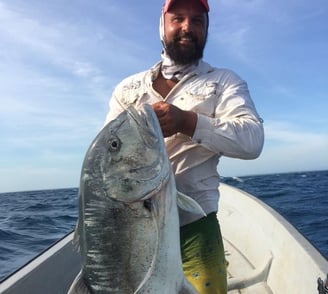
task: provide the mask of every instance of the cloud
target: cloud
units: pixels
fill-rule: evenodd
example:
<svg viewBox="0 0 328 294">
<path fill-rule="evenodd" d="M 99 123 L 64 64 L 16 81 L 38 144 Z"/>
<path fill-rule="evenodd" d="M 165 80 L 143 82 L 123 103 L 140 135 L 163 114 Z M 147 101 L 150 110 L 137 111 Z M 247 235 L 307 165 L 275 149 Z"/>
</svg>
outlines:
<svg viewBox="0 0 328 294">
<path fill-rule="evenodd" d="M 264 125 L 265 127 L 265 143 L 263 151 L 258 159 L 250 161 L 239 160 L 237 159 L 223 158 L 222 162 L 219 166 L 219 170 L 223 176 L 236 176 L 275 173 L 299 171 L 320 170 L 328 169 L 328 159 L 327 155 L 328 145 L 328 134 L 325 132 L 310 132 L 289 122 L 277 121 L 266 121 Z"/>
<path fill-rule="evenodd" d="M 325 47 L 321 45 L 323 41 L 318 42 L 315 38 L 322 38 L 327 32 L 325 24 L 324 16 L 327 11 L 326 1 L 320 0 L 314 6 L 305 1 L 278 1 L 256 0 L 247 1 L 229 0 L 217 0 L 211 4 L 210 19 L 210 29 L 209 42 L 219 49 L 224 60 L 228 58 L 239 63 L 239 65 L 245 65 L 249 68 L 265 74 L 267 69 L 278 71 L 282 66 L 285 71 L 289 71 L 297 66 L 302 61 L 307 62 L 304 58 L 305 53 L 317 46 L 316 51 L 320 55 L 320 49 Z M 279 58 L 284 60 L 285 64 L 274 62 Z M 310 65 L 313 57 L 306 53 Z M 306 36 L 308 42 L 303 42 L 304 36 Z"/>
<path fill-rule="evenodd" d="M 287 143 L 289 144 L 296 145 L 300 144 L 305 145 L 315 144 L 314 145 L 327 147 L 328 151 L 328 134 L 324 133 L 316 132 L 311 132 L 306 130 L 302 127 L 296 126 L 290 122 L 282 121 L 267 121 L 265 124 L 266 139 L 273 142 Z"/>
<path fill-rule="evenodd" d="M 2 25 L 0 28 L 1 39 L 5 41 L 1 44 L 10 44 L 16 49 L 14 53 L 19 53 L 26 52 L 48 56 L 58 56 L 58 52 L 62 50 L 64 43 L 63 32 L 54 26 L 46 26 L 35 18 L 32 18 L 22 12 L 17 11 L 9 6 L 2 3 L 0 3 L 0 13 Z M 9 52 L 11 55 L 13 52 Z"/>
<path fill-rule="evenodd" d="M 265 2 L 264 0 L 244 1 L 234 1 L 221 0 L 216 3 L 211 4 L 210 19 L 209 45 L 219 49 L 222 56 L 220 60 L 225 59 L 226 55 L 230 60 L 235 60 L 240 64 L 244 64 L 250 67 L 256 67 L 258 64 L 258 52 L 260 49 L 258 41 L 261 36 L 261 28 L 258 27 L 258 23 L 263 17 L 263 9 Z M 263 27 L 268 22 L 268 18 L 263 23 Z M 266 33 L 270 34 L 271 29 Z"/>
</svg>

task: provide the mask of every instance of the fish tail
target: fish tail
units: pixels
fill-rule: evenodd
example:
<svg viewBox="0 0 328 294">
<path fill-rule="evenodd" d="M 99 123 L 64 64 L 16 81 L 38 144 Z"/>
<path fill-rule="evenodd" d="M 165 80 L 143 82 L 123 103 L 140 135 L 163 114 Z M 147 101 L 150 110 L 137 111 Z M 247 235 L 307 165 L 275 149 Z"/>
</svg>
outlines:
<svg viewBox="0 0 328 294">
<path fill-rule="evenodd" d="M 81 270 L 74 280 L 67 294 L 92 294 L 89 290 L 84 281 L 82 278 L 82 273 Z"/>
</svg>

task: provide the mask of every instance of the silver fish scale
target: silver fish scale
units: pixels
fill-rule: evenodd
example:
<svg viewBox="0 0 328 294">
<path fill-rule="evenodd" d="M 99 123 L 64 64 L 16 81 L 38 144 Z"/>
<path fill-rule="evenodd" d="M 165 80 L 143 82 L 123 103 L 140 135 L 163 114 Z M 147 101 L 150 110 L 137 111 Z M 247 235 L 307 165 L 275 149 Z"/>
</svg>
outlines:
<svg viewBox="0 0 328 294">
<path fill-rule="evenodd" d="M 86 265 L 83 271 L 83 274 L 90 284 L 89 286 L 96 291 L 111 291 L 105 293 L 122 293 L 123 289 L 128 293 L 132 293 L 139 286 L 150 267 L 156 244 L 149 244 L 150 240 L 156 240 L 154 224 L 149 211 L 143 206 L 143 202 L 135 203 L 131 206 L 109 199 L 106 201 L 99 201 L 97 205 L 104 208 L 96 210 L 94 205 L 95 197 L 90 202 L 90 211 L 88 202 L 86 202 L 85 215 L 85 229 L 86 239 L 90 241 L 80 250 L 88 252 L 84 262 Z M 133 268 L 137 263 L 140 272 L 136 273 Z M 145 248 L 144 244 L 150 245 Z"/>
</svg>

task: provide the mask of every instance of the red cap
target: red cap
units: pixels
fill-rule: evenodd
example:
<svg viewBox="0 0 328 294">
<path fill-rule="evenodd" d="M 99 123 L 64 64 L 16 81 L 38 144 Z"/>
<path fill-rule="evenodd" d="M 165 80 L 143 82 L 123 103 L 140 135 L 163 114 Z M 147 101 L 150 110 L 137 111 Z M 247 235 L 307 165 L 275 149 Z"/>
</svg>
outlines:
<svg viewBox="0 0 328 294">
<path fill-rule="evenodd" d="M 166 0 L 165 3 L 164 7 L 163 8 L 163 12 L 165 13 L 169 10 L 176 0 Z M 208 11 L 209 13 L 209 8 L 208 1 L 206 0 L 199 0 L 204 7 L 207 13 Z"/>
</svg>

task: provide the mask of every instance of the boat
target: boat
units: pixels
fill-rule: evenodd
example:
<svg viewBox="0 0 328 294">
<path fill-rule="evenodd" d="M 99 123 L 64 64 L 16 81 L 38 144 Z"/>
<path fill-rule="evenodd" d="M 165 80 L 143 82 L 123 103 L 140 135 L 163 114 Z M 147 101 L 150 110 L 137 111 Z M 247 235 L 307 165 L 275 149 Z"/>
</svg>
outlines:
<svg viewBox="0 0 328 294">
<path fill-rule="evenodd" d="M 254 196 L 226 184 L 221 184 L 218 218 L 220 223 L 224 241 L 225 251 L 228 267 L 228 294 L 235 294 L 240 293 L 263 294 L 269 293 L 274 294 L 328 294 L 328 261 L 302 234 L 277 212 Z M 57 294 L 66 293 L 80 269 L 80 255 L 72 246 L 73 231 L 62 239 L 4 280 L 0 285 L 0 294 L 20 294 L 24 293 L 43 294 Z"/>
</svg>

